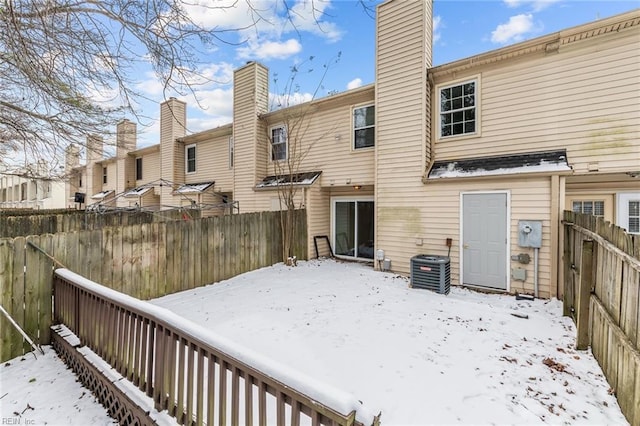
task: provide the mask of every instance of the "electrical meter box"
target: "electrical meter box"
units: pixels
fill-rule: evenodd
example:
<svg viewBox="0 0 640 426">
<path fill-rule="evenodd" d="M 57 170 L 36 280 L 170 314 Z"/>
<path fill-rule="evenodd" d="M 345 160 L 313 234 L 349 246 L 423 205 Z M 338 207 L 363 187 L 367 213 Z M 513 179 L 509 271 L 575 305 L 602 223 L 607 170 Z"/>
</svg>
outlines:
<svg viewBox="0 0 640 426">
<path fill-rule="evenodd" d="M 541 248 L 542 242 L 542 221 L 528 220 L 520 220 L 518 223 L 518 245 L 522 247 Z"/>
</svg>

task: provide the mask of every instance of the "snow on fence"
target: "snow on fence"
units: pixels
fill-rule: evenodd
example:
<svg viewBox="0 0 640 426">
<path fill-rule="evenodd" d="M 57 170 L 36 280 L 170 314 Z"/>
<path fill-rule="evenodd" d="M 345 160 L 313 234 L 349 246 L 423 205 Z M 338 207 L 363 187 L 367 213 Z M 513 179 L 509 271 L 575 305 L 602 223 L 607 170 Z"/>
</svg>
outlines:
<svg viewBox="0 0 640 426">
<path fill-rule="evenodd" d="M 79 338 L 80 344 L 89 348 L 154 401 L 156 410 L 165 410 L 181 424 L 198 425 L 254 424 L 367 425 L 377 424 L 379 419 L 351 395 L 327 385 L 253 352 L 165 309 L 139 300 L 102 286 L 65 269 L 58 269 L 55 274 L 54 287 L 54 312 L 56 322 L 64 324 Z"/>
<path fill-rule="evenodd" d="M 50 340 L 52 277 L 54 263 L 48 256 L 55 258 L 59 267 L 64 267 L 101 284 L 140 299 L 150 299 L 223 280 L 245 272 L 272 265 L 282 260 L 282 240 L 279 226 L 279 212 L 261 212 L 196 219 L 134 225 L 82 231 L 5 239 L 0 239 L 0 304 L 37 344 L 48 344 Z M 0 314 L 0 363 L 31 350 L 5 317 Z M 306 258 L 306 213 L 302 210 L 296 213 L 297 240 L 294 249 L 298 258 Z"/>
<path fill-rule="evenodd" d="M 578 214 L 566 211 L 564 215 L 564 313 L 573 317 L 577 327 L 577 349 L 586 349 L 590 346 L 619 402 L 622 411 L 632 425 L 640 425 L 640 236 L 628 234 L 622 229 L 594 216 Z"/>
</svg>

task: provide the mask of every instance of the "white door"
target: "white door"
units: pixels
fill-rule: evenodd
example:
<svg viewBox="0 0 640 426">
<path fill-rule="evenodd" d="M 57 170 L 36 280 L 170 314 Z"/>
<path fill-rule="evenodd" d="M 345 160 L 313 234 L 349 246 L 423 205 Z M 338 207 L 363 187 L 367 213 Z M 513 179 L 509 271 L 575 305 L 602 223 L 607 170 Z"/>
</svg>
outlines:
<svg viewBox="0 0 640 426">
<path fill-rule="evenodd" d="M 466 285 L 485 287 L 494 289 L 507 290 L 508 277 L 507 264 L 507 247 L 508 243 L 507 234 L 508 225 L 507 218 L 507 193 L 503 192 L 496 193 L 468 193 L 462 195 L 462 283 Z"/>
</svg>

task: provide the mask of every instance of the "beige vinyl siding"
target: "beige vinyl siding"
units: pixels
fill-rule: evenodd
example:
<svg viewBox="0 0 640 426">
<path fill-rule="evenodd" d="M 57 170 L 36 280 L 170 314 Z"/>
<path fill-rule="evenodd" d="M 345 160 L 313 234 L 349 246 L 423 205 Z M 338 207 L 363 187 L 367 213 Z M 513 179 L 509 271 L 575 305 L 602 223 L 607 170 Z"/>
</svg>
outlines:
<svg viewBox="0 0 640 426">
<path fill-rule="evenodd" d="M 376 93 L 376 179 L 375 184 L 376 228 L 375 249 L 383 249 L 387 258 L 391 259 L 391 267 L 393 271 L 408 273 L 409 258 L 423 248 L 415 246 L 416 238 L 425 237 L 433 230 L 424 221 L 425 190 L 420 180 L 425 166 L 426 128 L 426 105 L 429 101 L 427 89 L 426 70 L 432 59 L 424 53 L 430 49 L 431 2 L 409 2 L 394 1 L 378 6 Z M 440 208 L 454 208 L 440 202 Z"/>
<path fill-rule="evenodd" d="M 184 172 L 185 168 L 184 161 L 184 145 L 175 140 L 185 135 L 186 111 L 186 104 L 173 98 L 161 104 L 160 125 L 161 178 L 176 184 L 184 183 Z M 180 206 L 180 200 L 172 195 L 172 187 L 164 186 L 160 189 L 161 197 L 161 204 L 164 206 Z"/>
<path fill-rule="evenodd" d="M 510 260 L 510 268 L 521 267 L 527 269 L 527 280 L 523 282 L 510 279 L 510 291 L 533 293 L 533 249 L 518 247 L 518 220 L 541 220 L 543 224 L 543 245 L 539 254 L 539 289 L 541 298 L 555 294 L 557 284 L 551 282 L 551 177 L 538 177 L 507 180 L 475 180 L 463 179 L 432 183 L 425 186 L 420 194 L 416 193 L 412 198 L 414 207 L 410 208 L 406 207 L 399 209 L 387 206 L 378 209 L 378 220 L 383 223 L 384 230 L 378 231 L 384 235 L 396 234 L 398 238 L 378 241 L 377 246 L 385 251 L 385 257 L 391 259 L 393 271 L 409 275 L 410 258 L 418 254 L 448 255 L 446 239 L 451 238 L 453 242 L 450 255 L 451 259 L 451 284 L 460 285 L 461 208 L 460 203 L 461 193 L 484 191 L 508 191 L 510 199 L 510 222 L 509 227 L 510 255 L 521 253 L 528 253 L 532 260 L 530 264 L 524 265 Z M 403 219 L 391 220 L 399 215 Z"/>
<path fill-rule="evenodd" d="M 324 187 L 331 187 L 361 185 L 372 185 L 374 181 L 374 148 L 353 149 L 353 107 L 373 104 L 374 99 L 373 87 L 325 101 L 321 104 L 310 104 L 290 112 L 286 111 L 270 114 L 265 120 L 268 127 L 295 121 L 295 114 L 301 114 L 304 119 L 298 124 L 292 125 L 292 131 L 297 132 L 297 136 L 291 136 L 289 143 L 293 145 L 293 138 L 299 142 L 298 152 L 303 153 L 298 172 L 321 171 L 320 184 Z M 269 166 L 264 175 L 273 175 L 275 171 L 272 161 L 268 161 Z M 271 158 L 265 148 L 265 158 Z"/>
<path fill-rule="evenodd" d="M 267 106 L 264 91 L 268 91 L 268 70 L 263 66 L 256 63 L 251 63 L 237 70 L 234 74 L 234 109 L 233 130 L 235 153 L 235 159 L 233 171 L 234 175 L 234 186 L 233 190 L 234 200 L 239 201 L 240 212 L 247 212 L 263 210 L 269 210 L 269 206 L 261 209 L 254 195 L 254 188 L 258 180 L 258 154 L 264 150 L 264 140 L 267 134 L 259 135 L 259 133 L 266 133 L 257 120 L 259 113 L 266 111 Z M 264 161 L 260 165 L 261 169 L 265 170 Z M 258 101 L 266 104 L 258 106 Z"/>
<path fill-rule="evenodd" d="M 326 235 L 331 242 L 331 225 L 330 220 L 331 214 L 330 199 L 330 195 L 329 191 L 323 190 L 317 183 L 307 190 L 307 199 L 306 203 L 307 215 L 308 243 L 308 248 L 309 258 L 315 258 L 314 236 L 319 236 Z M 318 242 L 319 256 L 329 256 L 330 254 L 326 246 L 326 241 Z"/>
<path fill-rule="evenodd" d="M 102 164 L 100 170 L 100 182 L 103 183 L 103 169 L 101 168 L 107 167 L 107 184 L 102 183 L 101 189 L 102 191 L 109 190 L 113 190 L 117 192 L 117 170 L 117 161 L 110 161 Z"/>
<path fill-rule="evenodd" d="M 566 148 L 569 162 L 576 173 L 587 173 L 589 164 L 598 163 L 598 173 L 615 172 L 639 167 L 640 145 L 637 140 L 640 129 L 640 114 L 638 108 L 638 90 L 629 90 L 640 87 L 640 57 L 638 53 L 640 35 L 637 29 L 627 31 L 601 36 L 598 41 L 592 40 L 561 46 L 559 52 L 512 62 L 500 61 L 494 66 L 487 66 L 469 70 L 467 75 L 457 74 L 456 80 L 481 74 L 481 92 L 479 98 L 481 109 L 481 137 L 449 138 L 437 141 L 436 147 L 438 160 L 462 158 L 472 156 L 507 154 L 525 151 Z M 438 84 L 448 84 L 448 80 L 439 79 Z M 438 134 L 437 127 L 433 133 Z"/>
<path fill-rule="evenodd" d="M 158 149 L 156 151 L 142 155 L 142 172 L 143 172 L 141 180 L 136 180 L 136 187 L 140 186 L 147 183 L 153 182 L 157 182 L 160 178 L 160 153 Z M 133 166 L 135 170 L 135 158 L 134 160 Z"/>
<path fill-rule="evenodd" d="M 229 140 L 231 132 L 221 135 L 196 143 L 196 172 L 191 174 L 187 174 L 185 178 L 185 183 L 195 183 L 215 181 L 214 191 L 218 192 L 231 192 L 233 188 L 233 172 L 229 167 Z"/>
</svg>

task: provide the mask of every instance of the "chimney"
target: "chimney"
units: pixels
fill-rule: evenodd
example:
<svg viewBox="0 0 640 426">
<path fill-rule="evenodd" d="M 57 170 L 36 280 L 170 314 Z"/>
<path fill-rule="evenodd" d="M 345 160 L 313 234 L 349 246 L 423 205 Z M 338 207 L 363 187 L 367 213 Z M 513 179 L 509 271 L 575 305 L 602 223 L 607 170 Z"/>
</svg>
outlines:
<svg viewBox="0 0 640 426">
<path fill-rule="evenodd" d="M 103 147 L 104 145 L 102 137 L 95 135 L 91 135 L 87 137 L 86 148 L 86 178 L 87 198 L 101 191 L 102 191 L 102 165 L 96 165 L 96 162 L 103 160 Z"/>
<path fill-rule="evenodd" d="M 116 193 L 120 193 L 135 187 L 135 159 L 128 154 L 136 148 L 136 137 L 137 127 L 134 122 L 125 119 L 117 124 L 116 147 Z"/>
<path fill-rule="evenodd" d="M 233 107 L 234 169 L 234 187 L 233 192 L 234 200 L 238 201 L 242 212 L 256 211 L 255 198 L 253 189 L 259 179 L 263 178 L 267 175 L 268 169 L 267 146 L 268 142 L 266 129 L 263 121 L 259 119 L 260 115 L 268 112 L 268 68 L 256 62 L 250 62 L 234 72 Z"/>
<path fill-rule="evenodd" d="M 186 103 L 175 98 L 171 97 L 170 99 L 162 103 L 160 107 L 160 151 L 161 159 L 160 172 L 161 178 L 177 185 L 184 183 L 185 179 L 184 145 L 175 140 L 186 135 Z M 178 197 L 172 197 L 173 188 L 165 185 L 161 187 L 160 202 L 162 206 L 179 206 L 181 201 Z"/>
</svg>

